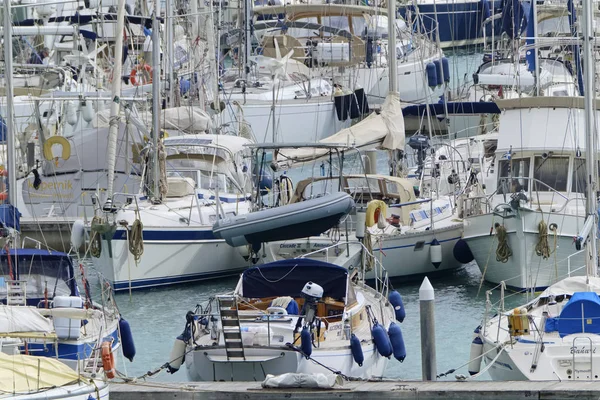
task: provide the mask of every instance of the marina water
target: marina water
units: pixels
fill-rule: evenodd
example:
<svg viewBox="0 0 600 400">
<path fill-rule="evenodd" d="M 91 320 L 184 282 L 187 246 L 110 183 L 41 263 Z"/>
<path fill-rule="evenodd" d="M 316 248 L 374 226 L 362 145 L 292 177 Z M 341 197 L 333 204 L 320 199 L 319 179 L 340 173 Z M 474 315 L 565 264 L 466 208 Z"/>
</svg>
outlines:
<svg viewBox="0 0 600 400">
<path fill-rule="evenodd" d="M 118 293 L 116 297 L 122 315 L 130 322 L 136 343 L 137 353 L 133 364 L 119 356 L 117 369 L 131 377 L 138 377 L 158 368 L 168 361 L 173 341 L 184 329 L 186 313 L 213 296 L 233 290 L 239 278 L 235 277 L 167 288 L 159 288 L 129 293 Z M 429 276 L 435 291 L 435 313 L 438 374 L 468 363 L 470 345 L 474 329 L 480 324 L 485 308 L 485 291 L 492 288 L 485 284 L 479 289 L 481 273 L 475 264 L 470 264 L 454 272 L 441 276 Z M 407 316 L 401 326 L 407 349 L 407 358 L 402 364 L 392 358 L 389 362 L 385 378 L 421 380 L 420 330 L 419 325 L 419 290 L 421 279 L 408 282 L 393 282 L 394 287 L 403 295 Z M 159 381 L 187 381 L 187 372 L 184 365 L 174 376 L 163 371 L 149 379 Z M 506 305 L 507 310 L 526 301 L 525 294 L 515 294 L 510 297 L 507 293 Z M 456 373 L 468 375 L 466 366 L 440 379 L 453 380 Z M 500 291 L 494 290 L 492 302 L 498 301 Z M 478 379 L 489 379 L 486 374 Z"/>
</svg>

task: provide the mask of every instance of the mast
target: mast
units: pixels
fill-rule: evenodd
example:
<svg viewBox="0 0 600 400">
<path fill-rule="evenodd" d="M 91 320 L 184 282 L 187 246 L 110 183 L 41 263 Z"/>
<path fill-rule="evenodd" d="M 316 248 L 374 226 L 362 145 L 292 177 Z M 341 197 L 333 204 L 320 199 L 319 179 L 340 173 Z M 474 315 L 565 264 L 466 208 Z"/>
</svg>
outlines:
<svg viewBox="0 0 600 400">
<path fill-rule="evenodd" d="M 115 169 L 116 161 L 117 142 L 120 118 L 120 100 L 122 76 L 122 64 L 124 37 L 123 34 L 124 28 L 125 6 L 125 0 L 119 0 L 117 14 L 117 26 L 115 32 L 116 39 L 115 44 L 114 63 L 111 95 L 112 99 L 110 111 L 107 163 L 108 171 L 107 194 L 106 201 L 103 209 L 106 211 L 112 211 L 113 207 L 112 203 L 114 192 Z"/>
<path fill-rule="evenodd" d="M 173 52 L 174 46 L 174 37 L 173 33 L 174 29 L 174 18 L 172 0 L 166 0 L 165 4 L 166 18 L 165 31 L 166 41 L 165 50 L 166 56 L 165 65 L 166 79 L 168 87 L 167 107 L 171 107 L 174 103 L 175 86 L 173 69 L 174 63 L 174 56 Z"/>
<path fill-rule="evenodd" d="M 595 111 L 594 106 L 595 95 L 594 84 L 594 58 L 591 40 L 593 39 L 593 3 L 591 0 L 583 1 L 584 28 L 583 33 L 583 46 L 584 50 L 583 54 L 584 66 L 584 94 L 586 162 L 587 179 L 586 202 L 587 218 L 592 221 L 596 221 L 597 212 L 596 207 L 596 170 L 595 153 L 596 151 L 594 138 L 596 133 L 594 115 Z M 589 233 L 587 247 L 588 262 L 586 262 L 587 269 L 587 276 L 597 276 L 597 250 L 596 235 L 597 223 L 594 223 L 592 228 Z"/>
<path fill-rule="evenodd" d="M 395 22 L 396 16 L 396 0 L 388 0 L 387 4 L 388 18 L 388 60 L 389 88 L 389 92 L 397 92 L 397 71 L 396 48 L 396 26 Z"/>
<path fill-rule="evenodd" d="M 251 0 L 244 0 L 244 40 L 244 72 L 243 77 L 246 85 L 247 85 L 248 77 L 250 70 L 250 64 L 252 32 L 252 4 Z"/>
<path fill-rule="evenodd" d="M 152 42 L 153 46 L 152 51 L 152 61 L 153 65 L 152 78 L 152 140 L 153 147 L 152 174 L 152 197 L 156 199 L 160 198 L 159 187 L 159 183 L 160 173 L 158 163 L 158 147 L 160 131 L 160 112 L 161 108 L 160 87 L 160 24 L 158 17 L 160 13 L 160 0 L 154 0 L 154 8 L 152 26 Z"/>
<path fill-rule="evenodd" d="M 8 197 L 9 203 L 15 207 L 17 206 L 16 177 L 16 164 L 15 153 L 14 130 L 14 122 L 13 115 L 14 111 L 13 92 L 13 68 L 12 33 L 11 0 L 5 0 L 4 29 L 4 48 L 5 70 L 6 92 L 7 109 L 6 122 L 6 136 L 7 158 L 7 164 L 6 169 L 8 173 Z"/>
</svg>

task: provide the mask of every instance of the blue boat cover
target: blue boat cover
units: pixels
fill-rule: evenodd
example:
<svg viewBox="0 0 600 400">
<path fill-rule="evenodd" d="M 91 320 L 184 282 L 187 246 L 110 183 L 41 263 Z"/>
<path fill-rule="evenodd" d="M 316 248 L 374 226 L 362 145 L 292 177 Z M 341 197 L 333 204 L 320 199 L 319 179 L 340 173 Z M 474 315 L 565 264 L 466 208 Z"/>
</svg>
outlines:
<svg viewBox="0 0 600 400">
<path fill-rule="evenodd" d="M 457 115 L 468 114 L 500 114 L 501 112 L 496 103 L 492 102 L 447 102 L 447 111 L 449 115 L 459 114 Z M 428 107 L 431 115 L 445 115 L 446 109 L 443 103 L 439 103 L 426 105 L 425 104 L 408 106 L 403 108 L 403 116 L 422 116 L 427 112 L 425 107 Z"/>
<path fill-rule="evenodd" d="M 13 268 L 14 279 L 19 280 L 26 280 L 28 275 L 38 275 L 48 277 L 47 282 L 47 286 L 50 292 L 55 286 L 54 282 L 57 280 L 63 280 L 67 285 L 70 291 L 69 295 L 74 296 L 79 295 L 71 257 L 67 253 L 37 249 L 27 249 L 23 248 L 13 249 L 9 249 L 11 264 L 8 264 L 6 248 L 0 249 L 0 282 L 9 279 L 9 269 Z M 28 287 L 27 296 L 33 298 L 43 298 L 45 293 L 32 293 L 30 287 Z"/>
<path fill-rule="evenodd" d="M 600 334 L 600 297 L 594 292 L 575 292 L 568 302 L 563 308 L 559 317 L 558 326 L 558 330 L 560 337 L 577 333 L 587 333 Z"/>
<path fill-rule="evenodd" d="M 250 298 L 258 298 L 282 296 L 301 297 L 301 291 L 307 282 L 311 281 L 323 287 L 324 292 L 323 296 L 338 299 L 345 299 L 348 274 L 347 269 L 329 263 L 303 258 L 277 261 L 260 266 L 249 268 L 242 274 L 242 296 Z"/>
<path fill-rule="evenodd" d="M 10 204 L 0 204 L 0 221 L 5 227 L 12 228 L 20 232 L 20 218 L 21 214 L 16 207 Z"/>
</svg>

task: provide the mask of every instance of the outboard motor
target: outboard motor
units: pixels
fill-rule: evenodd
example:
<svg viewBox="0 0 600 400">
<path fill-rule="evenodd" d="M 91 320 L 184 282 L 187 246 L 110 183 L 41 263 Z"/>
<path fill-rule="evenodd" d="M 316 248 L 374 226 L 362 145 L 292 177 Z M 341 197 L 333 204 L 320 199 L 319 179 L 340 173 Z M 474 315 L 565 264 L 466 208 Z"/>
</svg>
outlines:
<svg viewBox="0 0 600 400">
<path fill-rule="evenodd" d="M 315 283 L 308 281 L 304 286 L 301 292 L 304 299 L 304 314 L 305 324 L 309 326 L 313 324 L 315 317 L 317 309 L 317 305 L 318 301 L 322 298 L 323 294 L 323 288 L 319 285 Z"/>
<path fill-rule="evenodd" d="M 416 151 L 418 160 L 418 168 L 416 172 L 417 175 L 420 175 L 422 172 L 426 155 L 426 151 L 430 148 L 429 137 L 422 135 L 415 135 L 410 137 L 407 144 L 414 150 Z"/>
</svg>

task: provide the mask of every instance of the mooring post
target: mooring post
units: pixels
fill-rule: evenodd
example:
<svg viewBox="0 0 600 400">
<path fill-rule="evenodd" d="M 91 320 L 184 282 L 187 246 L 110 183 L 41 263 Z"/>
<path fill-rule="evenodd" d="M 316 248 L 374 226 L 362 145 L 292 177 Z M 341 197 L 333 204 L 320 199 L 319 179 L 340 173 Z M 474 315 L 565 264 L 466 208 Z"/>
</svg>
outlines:
<svg viewBox="0 0 600 400">
<path fill-rule="evenodd" d="M 420 323 L 421 345 L 422 369 L 422 381 L 435 381 L 437 373 L 436 362 L 435 331 L 435 304 L 434 289 L 426 276 L 419 290 L 420 310 Z"/>
</svg>

